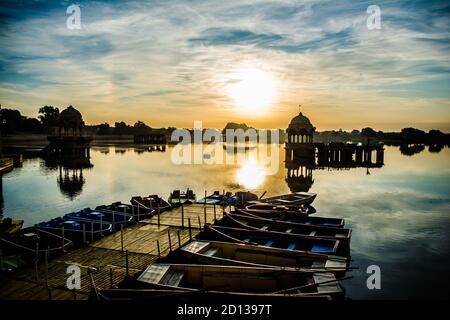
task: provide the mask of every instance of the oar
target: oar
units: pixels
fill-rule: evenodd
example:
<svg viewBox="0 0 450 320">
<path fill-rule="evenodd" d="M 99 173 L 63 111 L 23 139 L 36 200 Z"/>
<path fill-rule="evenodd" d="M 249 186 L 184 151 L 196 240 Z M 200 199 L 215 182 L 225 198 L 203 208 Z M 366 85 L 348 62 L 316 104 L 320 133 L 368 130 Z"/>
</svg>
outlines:
<svg viewBox="0 0 450 320">
<path fill-rule="evenodd" d="M 310 287 L 316 287 L 316 286 L 324 284 L 329 283 L 337 282 L 349 279 L 354 278 L 353 276 L 348 276 L 350 277 L 346 277 L 337 279 L 329 280 L 318 283 L 310 284 L 297 287 L 290 288 L 274 292 L 271 293 L 275 294 L 284 293 L 295 290 L 299 290 Z"/>
<path fill-rule="evenodd" d="M 264 191 L 263 194 L 258 198 L 261 200 L 267 192 L 268 191 Z"/>
</svg>

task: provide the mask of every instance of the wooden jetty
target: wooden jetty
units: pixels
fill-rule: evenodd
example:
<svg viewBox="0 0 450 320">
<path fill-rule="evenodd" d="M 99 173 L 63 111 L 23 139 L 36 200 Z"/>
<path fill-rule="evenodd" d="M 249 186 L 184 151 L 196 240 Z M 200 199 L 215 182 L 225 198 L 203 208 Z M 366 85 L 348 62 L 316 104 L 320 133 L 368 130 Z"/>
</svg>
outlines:
<svg viewBox="0 0 450 320">
<path fill-rule="evenodd" d="M 145 268 L 159 257 L 163 257 L 183 245 L 200 232 L 206 222 L 213 223 L 215 219 L 220 219 L 228 208 L 224 209 L 220 206 L 197 204 L 179 207 L 148 219 L 116 232 L 82 248 L 64 254 L 54 258 L 47 262 L 39 261 L 37 265 L 26 267 L 0 280 L 0 300 L 51 300 L 87 299 L 93 284 L 97 287 L 104 288 L 114 287 L 124 280 L 127 274 L 131 276 Z M 69 275 L 66 268 L 70 265 L 76 265 L 80 267 L 81 273 L 81 288 L 77 290 L 68 290 L 66 284 Z"/>
<path fill-rule="evenodd" d="M 12 169 L 13 171 L 14 163 L 14 159 L 12 158 L 0 158 L 0 174 L 6 173 L 11 171 Z"/>
</svg>

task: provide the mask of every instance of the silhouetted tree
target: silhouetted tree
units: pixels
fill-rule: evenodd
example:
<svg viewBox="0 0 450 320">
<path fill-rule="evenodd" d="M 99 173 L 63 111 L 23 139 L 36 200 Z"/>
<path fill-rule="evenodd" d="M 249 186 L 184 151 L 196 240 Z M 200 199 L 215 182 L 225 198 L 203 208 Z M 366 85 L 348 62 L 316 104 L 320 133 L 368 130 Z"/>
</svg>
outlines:
<svg viewBox="0 0 450 320">
<path fill-rule="evenodd" d="M 109 124 L 108 123 L 104 123 L 97 126 L 98 129 L 97 134 L 100 135 L 105 135 L 110 134 L 112 130 Z"/>
<path fill-rule="evenodd" d="M 369 127 L 367 127 L 362 129 L 360 134 L 362 135 L 360 136 L 367 137 L 375 137 L 377 134 L 377 132 L 373 129 Z"/>
<path fill-rule="evenodd" d="M 38 117 L 41 122 L 44 126 L 58 126 L 59 110 L 57 107 L 49 106 L 44 106 L 39 109 L 39 113 L 40 115 Z"/>
</svg>

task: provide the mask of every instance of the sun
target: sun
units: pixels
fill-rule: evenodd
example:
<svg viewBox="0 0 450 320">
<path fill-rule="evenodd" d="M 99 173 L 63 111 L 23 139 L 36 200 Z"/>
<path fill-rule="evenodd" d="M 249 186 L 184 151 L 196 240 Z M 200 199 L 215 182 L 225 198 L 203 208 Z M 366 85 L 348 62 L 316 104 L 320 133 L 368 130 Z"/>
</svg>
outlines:
<svg viewBox="0 0 450 320">
<path fill-rule="evenodd" d="M 274 102 L 276 94 L 276 81 L 271 73 L 255 68 L 240 68 L 230 76 L 231 82 L 228 88 L 228 94 L 237 108 L 243 112 L 255 115 L 263 113 Z"/>
<path fill-rule="evenodd" d="M 236 173 L 236 177 L 239 184 L 244 186 L 246 188 L 250 189 L 254 189 L 260 186 L 264 182 L 265 178 L 265 173 L 264 168 L 260 166 L 254 158 L 250 158 Z"/>
</svg>

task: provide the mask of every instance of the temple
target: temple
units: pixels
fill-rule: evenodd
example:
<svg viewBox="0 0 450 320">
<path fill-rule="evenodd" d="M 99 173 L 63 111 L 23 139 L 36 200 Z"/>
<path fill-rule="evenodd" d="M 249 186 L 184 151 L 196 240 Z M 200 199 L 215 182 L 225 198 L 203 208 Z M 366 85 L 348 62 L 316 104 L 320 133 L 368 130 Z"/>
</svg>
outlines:
<svg viewBox="0 0 450 320">
<path fill-rule="evenodd" d="M 332 168 L 335 169 L 345 169 L 361 167 L 368 168 L 379 168 L 383 166 L 384 162 L 384 148 L 382 144 L 371 145 L 369 142 L 364 145 L 360 143 L 322 143 L 314 142 L 314 134 L 316 129 L 308 118 L 301 112 L 292 119 L 286 131 L 287 137 L 285 144 L 285 166 L 287 170 L 286 182 L 292 192 L 308 191 L 314 182 L 312 175 L 312 171 L 316 169 Z"/>
<path fill-rule="evenodd" d="M 47 138 L 50 143 L 43 151 L 47 154 L 51 154 L 59 158 L 90 158 L 90 144 L 93 139 L 92 137 L 83 135 L 84 122 L 81 113 L 73 107 L 70 106 L 62 111 L 59 116 L 58 125 L 56 135 L 48 136 Z"/>
</svg>

